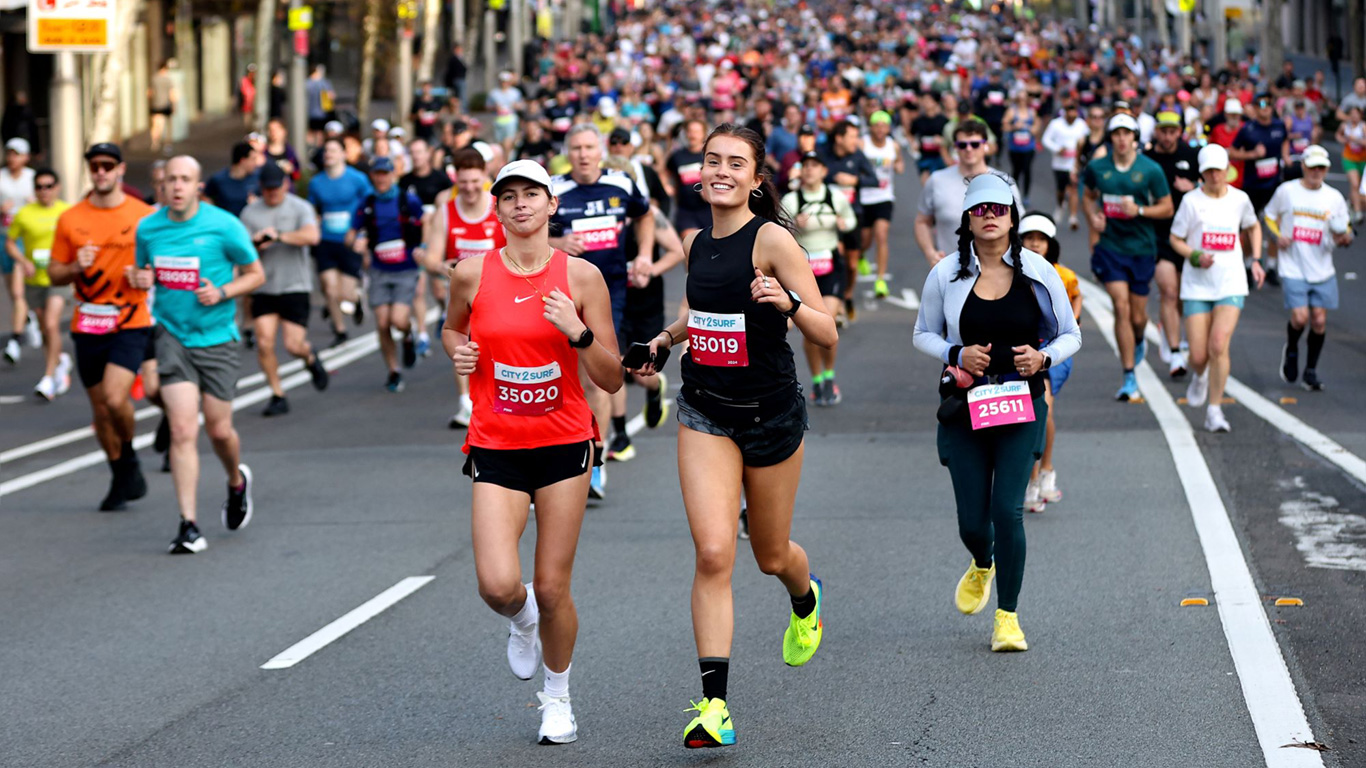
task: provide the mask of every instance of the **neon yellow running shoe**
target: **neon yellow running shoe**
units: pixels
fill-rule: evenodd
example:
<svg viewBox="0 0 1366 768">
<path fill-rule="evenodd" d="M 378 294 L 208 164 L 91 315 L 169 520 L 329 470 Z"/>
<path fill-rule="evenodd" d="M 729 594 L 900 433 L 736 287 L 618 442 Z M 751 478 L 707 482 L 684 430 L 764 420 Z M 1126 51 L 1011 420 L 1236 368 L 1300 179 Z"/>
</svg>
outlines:
<svg viewBox="0 0 1366 768">
<path fill-rule="evenodd" d="M 811 588 L 814 592 L 816 600 L 816 607 L 812 614 L 804 618 L 799 618 L 794 612 L 790 616 L 790 622 L 783 639 L 783 659 L 787 665 L 797 667 L 806 664 L 818 649 L 823 635 L 822 605 L 822 583 L 813 573 L 810 577 Z"/>
<path fill-rule="evenodd" d="M 860 275 L 866 276 L 871 274 L 872 270 L 871 264 L 867 258 L 861 257 L 858 264 L 858 271 Z"/>
<path fill-rule="evenodd" d="M 981 612 L 987 605 L 989 601 L 992 583 L 995 573 L 995 567 L 994 562 L 988 569 L 978 568 L 971 559 L 968 569 L 957 585 L 955 601 L 958 609 L 964 614 L 973 615 Z"/>
<path fill-rule="evenodd" d="M 721 747 L 735 744 L 736 738 L 733 722 L 724 700 L 718 698 L 710 699 L 704 697 L 700 702 L 691 702 L 692 706 L 684 712 L 696 711 L 700 713 L 688 725 L 685 730 L 684 747 L 691 749 Z"/>
<path fill-rule="evenodd" d="M 1017 613 L 996 609 L 991 649 L 993 652 L 1028 651 L 1028 646 L 1024 634 L 1020 626 Z"/>
<path fill-rule="evenodd" d="M 889 293 L 888 285 L 885 279 L 880 278 L 875 281 L 874 288 L 875 298 L 883 299 L 887 297 Z"/>
</svg>

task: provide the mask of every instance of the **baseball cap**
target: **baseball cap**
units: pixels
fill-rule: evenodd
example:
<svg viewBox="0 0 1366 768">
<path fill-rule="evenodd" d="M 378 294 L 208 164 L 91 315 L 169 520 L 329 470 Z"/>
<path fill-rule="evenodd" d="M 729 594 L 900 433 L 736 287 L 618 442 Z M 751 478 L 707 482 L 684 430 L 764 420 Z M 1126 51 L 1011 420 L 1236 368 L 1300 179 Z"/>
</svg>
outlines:
<svg viewBox="0 0 1366 768">
<path fill-rule="evenodd" d="M 891 124 L 892 120 L 891 116 L 887 111 L 879 110 L 871 115 L 869 119 L 869 125 L 882 124 Z"/>
<path fill-rule="evenodd" d="M 631 144 L 631 132 L 625 129 L 619 127 L 614 129 L 609 133 L 608 142 L 609 145 L 625 144 Z"/>
<path fill-rule="evenodd" d="M 991 172 L 987 172 L 974 177 L 969 184 L 965 196 L 962 211 L 967 211 L 983 203 L 994 203 L 1010 205 L 1014 205 L 1014 196 L 1008 183 L 999 176 Z"/>
<path fill-rule="evenodd" d="M 1128 130 L 1136 134 L 1138 133 L 1138 127 L 1134 118 L 1126 114 L 1117 114 L 1110 119 L 1107 126 L 1107 134 L 1122 129 Z"/>
<path fill-rule="evenodd" d="M 615 117 L 617 113 L 617 106 L 615 100 L 609 97 L 602 97 L 597 104 L 597 109 L 602 116 L 607 117 Z"/>
<path fill-rule="evenodd" d="M 13 137 L 5 143 L 5 149 L 20 154 L 26 155 L 31 153 L 31 147 L 27 140 L 20 137 Z"/>
<path fill-rule="evenodd" d="M 804 165 L 808 161 L 814 161 L 819 163 L 822 165 L 826 165 L 825 159 L 817 152 L 813 151 L 805 152 L 801 157 L 801 161 Z"/>
<path fill-rule="evenodd" d="M 381 131 L 386 133 L 391 129 L 391 124 L 386 119 L 380 118 L 373 121 L 370 128 L 374 131 Z"/>
<path fill-rule="evenodd" d="M 285 184 L 286 175 L 279 165 L 273 162 L 267 162 L 260 170 L 258 178 L 260 186 L 264 189 L 277 189 Z"/>
<path fill-rule="evenodd" d="M 344 124 L 337 120 L 330 120 L 325 124 L 324 129 L 327 134 L 342 134 L 345 130 Z"/>
<path fill-rule="evenodd" d="M 394 126 L 389 129 L 388 134 L 389 138 L 403 138 L 407 132 L 400 126 Z"/>
<path fill-rule="evenodd" d="M 1226 114 L 1237 114 L 1242 115 L 1244 112 L 1243 106 L 1239 100 L 1235 98 L 1230 98 L 1225 101 L 1223 108 L 1223 112 Z"/>
<path fill-rule="evenodd" d="M 497 196 L 504 185 L 514 179 L 523 179 L 544 187 L 549 191 L 551 183 L 550 177 L 546 170 L 534 160 L 522 159 L 507 164 L 500 171 L 491 188 L 492 195 Z"/>
<path fill-rule="evenodd" d="M 1164 111 L 1156 114 L 1156 123 L 1158 127 L 1166 126 L 1181 127 L 1181 117 L 1178 113 L 1169 111 Z"/>
<path fill-rule="evenodd" d="M 1216 144 L 1209 144 L 1200 150 L 1198 157 L 1198 166 L 1200 174 L 1209 169 L 1227 170 L 1229 163 L 1228 155 L 1225 148 Z"/>
<path fill-rule="evenodd" d="M 263 134 L 254 131 L 245 136 L 245 141 L 250 144 L 262 143 L 266 143 L 267 139 Z"/>
<path fill-rule="evenodd" d="M 816 135 L 816 128 L 810 124 L 804 124 L 799 128 L 798 135 L 801 136 L 812 136 Z"/>
<path fill-rule="evenodd" d="M 1022 236 L 1031 232 L 1037 232 L 1042 234 L 1049 238 L 1056 239 L 1057 233 L 1057 228 L 1055 223 L 1048 217 L 1042 214 L 1036 214 L 1026 215 L 1021 221 L 1019 227 L 1019 234 Z"/>
<path fill-rule="evenodd" d="M 395 169 L 392 159 L 386 156 L 374 157 L 370 164 L 370 168 L 371 172 L 393 172 Z"/>
<path fill-rule="evenodd" d="M 1320 145 L 1315 144 L 1310 146 L 1305 149 L 1301 161 L 1303 166 L 1307 168 L 1312 167 L 1322 167 L 1326 168 L 1331 167 L 1331 160 L 1328 151 Z"/>
<path fill-rule="evenodd" d="M 85 152 L 84 157 L 87 161 L 99 156 L 103 156 L 112 158 L 118 162 L 123 162 L 123 158 L 121 150 L 118 145 L 110 142 L 101 142 L 93 145 Z M 9 149 L 9 143 L 5 146 Z"/>
</svg>

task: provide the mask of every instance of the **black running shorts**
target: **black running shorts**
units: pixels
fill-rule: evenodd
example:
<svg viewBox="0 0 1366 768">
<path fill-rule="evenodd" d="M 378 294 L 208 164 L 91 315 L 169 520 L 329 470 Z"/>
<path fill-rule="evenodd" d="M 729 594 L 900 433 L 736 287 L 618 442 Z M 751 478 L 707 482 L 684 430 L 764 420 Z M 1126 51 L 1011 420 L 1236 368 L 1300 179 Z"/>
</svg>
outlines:
<svg viewBox="0 0 1366 768">
<path fill-rule="evenodd" d="M 533 496 L 535 491 L 584 474 L 602 463 L 600 452 L 595 452 L 592 440 L 577 443 L 516 450 L 501 450 L 469 446 L 469 453 L 462 471 L 476 483 L 489 483 Z"/>
</svg>

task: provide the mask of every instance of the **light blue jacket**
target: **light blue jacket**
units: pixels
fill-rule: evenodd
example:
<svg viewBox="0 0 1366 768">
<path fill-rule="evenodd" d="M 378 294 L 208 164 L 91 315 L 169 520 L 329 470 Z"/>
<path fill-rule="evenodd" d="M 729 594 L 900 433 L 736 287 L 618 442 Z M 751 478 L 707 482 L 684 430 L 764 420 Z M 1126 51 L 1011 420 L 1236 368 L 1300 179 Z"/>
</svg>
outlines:
<svg viewBox="0 0 1366 768">
<path fill-rule="evenodd" d="M 914 333 L 914 344 L 916 348 L 946 364 L 959 365 L 959 360 L 948 360 L 952 347 L 963 345 L 959 324 L 962 309 L 980 273 L 978 259 L 974 251 L 969 264 L 970 276 L 961 280 L 953 280 L 959 269 L 959 254 L 955 252 L 942 260 L 932 269 L 924 285 Z M 1030 281 L 1041 310 L 1041 318 L 1038 336 L 1044 342 L 1039 351 L 1046 353 L 1054 366 L 1076 353 L 1081 347 L 1082 339 L 1066 290 L 1056 270 L 1046 259 L 1030 250 L 1022 249 L 1023 273 Z M 1007 264 L 1014 264 L 1008 251 L 1003 258 Z"/>
</svg>

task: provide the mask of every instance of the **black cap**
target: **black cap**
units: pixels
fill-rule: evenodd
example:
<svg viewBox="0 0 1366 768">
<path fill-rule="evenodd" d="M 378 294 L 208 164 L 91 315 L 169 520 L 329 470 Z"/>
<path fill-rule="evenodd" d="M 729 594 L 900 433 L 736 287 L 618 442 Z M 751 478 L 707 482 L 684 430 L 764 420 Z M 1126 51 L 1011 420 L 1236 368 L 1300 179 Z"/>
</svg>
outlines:
<svg viewBox="0 0 1366 768">
<path fill-rule="evenodd" d="M 616 144 L 631 144 L 631 133 L 627 130 L 623 128 L 617 127 L 610 132 L 608 140 L 609 145 Z"/>
<path fill-rule="evenodd" d="M 262 189 L 275 189 L 283 186 L 287 177 L 282 168 L 276 162 L 268 162 L 260 169 L 259 176 L 259 183 Z"/>
<path fill-rule="evenodd" d="M 818 162 L 823 165 L 827 165 L 825 159 L 818 152 L 810 151 L 803 154 L 800 161 L 804 164 L 808 161 L 813 161 Z"/>
<path fill-rule="evenodd" d="M 110 157 L 121 163 L 123 160 L 122 152 L 119 146 L 110 142 L 101 142 L 93 145 L 85 152 L 84 159 L 89 160 L 99 156 L 105 156 Z"/>
<path fill-rule="evenodd" d="M 816 136 L 816 128 L 810 124 L 803 124 L 799 129 L 798 136 Z"/>
<path fill-rule="evenodd" d="M 958 102 L 956 109 L 957 114 L 962 115 L 967 115 L 971 113 L 972 108 L 972 104 L 966 100 L 963 100 Z"/>
</svg>

